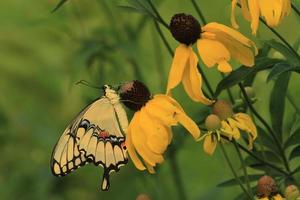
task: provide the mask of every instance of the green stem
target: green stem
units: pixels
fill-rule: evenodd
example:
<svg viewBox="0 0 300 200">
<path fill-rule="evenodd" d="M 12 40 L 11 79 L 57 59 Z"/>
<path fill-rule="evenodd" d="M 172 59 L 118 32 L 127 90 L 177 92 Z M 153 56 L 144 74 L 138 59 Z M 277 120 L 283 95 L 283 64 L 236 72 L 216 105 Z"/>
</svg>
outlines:
<svg viewBox="0 0 300 200">
<path fill-rule="evenodd" d="M 168 42 L 159 26 L 159 24 L 154 20 L 155 27 L 163 42 L 167 49 L 169 53 L 173 58 L 174 54 L 174 53 L 171 47 Z"/>
<path fill-rule="evenodd" d="M 287 92 L 287 98 L 291 104 L 294 108 L 297 114 L 300 114 L 300 109 L 298 108 L 296 103 L 295 102 L 294 98 L 293 97 L 289 92 L 288 90 Z"/>
<path fill-rule="evenodd" d="M 296 6 L 292 4 L 291 5 L 293 10 L 300 16 L 300 12 Z"/>
<path fill-rule="evenodd" d="M 197 4 L 195 0 L 191 0 L 191 2 L 193 5 L 195 9 L 201 20 L 203 24 L 207 24 L 207 22 L 202 12 L 201 11 L 201 10 Z"/>
<path fill-rule="evenodd" d="M 227 163 L 229 166 L 236 180 L 239 184 L 241 188 L 248 198 L 250 200 L 252 200 L 253 199 L 249 193 L 247 191 L 243 185 L 242 181 L 241 181 L 236 172 L 230 160 L 222 143 L 220 143 L 221 149 L 226 161 L 227 161 Z"/>
<path fill-rule="evenodd" d="M 154 5 L 151 0 L 147 0 L 147 1 L 151 8 L 154 12 L 155 13 L 158 20 L 162 25 L 168 29 L 169 29 L 169 25 L 165 22 L 167 21 L 164 21 L 160 14 Z"/>
<path fill-rule="evenodd" d="M 287 171 L 290 173 L 290 169 L 286 156 L 285 156 L 283 148 L 280 142 L 276 136 L 276 135 L 272 129 L 264 119 L 256 110 L 253 106 L 248 96 L 242 83 L 239 83 L 239 86 L 247 104 L 250 109 L 253 113 L 258 119 L 265 127 L 271 135 L 276 144 L 277 147 L 280 153 Z"/>
<path fill-rule="evenodd" d="M 184 189 L 184 185 L 180 175 L 179 167 L 178 166 L 176 157 L 176 153 L 174 149 L 171 149 L 170 156 L 170 164 L 172 173 L 174 180 L 174 182 L 177 188 L 178 194 L 180 200 L 186 200 L 186 194 Z"/>
<path fill-rule="evenodd" d="M 253 196 L 252 191 L 250 185 L 249 179 L 246 166 L 245 161 L 242 156 L 240 149 L 239 149 L 236 141 L 234 140 L 233 139 L 233 143 L 237 152 L 239 158 L 241 163 L 245 178 L 245 182 L 246 182 L 247 189 L 250 195 Z"/>
</svg>

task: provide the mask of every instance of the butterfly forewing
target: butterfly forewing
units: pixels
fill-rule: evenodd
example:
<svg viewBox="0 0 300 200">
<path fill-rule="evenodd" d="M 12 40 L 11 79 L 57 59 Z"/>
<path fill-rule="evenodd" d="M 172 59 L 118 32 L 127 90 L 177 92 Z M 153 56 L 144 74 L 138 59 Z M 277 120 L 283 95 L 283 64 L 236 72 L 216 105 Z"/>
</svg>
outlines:
<svg viewBox="0 0 300 200">
<path fill-rule="evenodd" d="M 116 111 L 108 98 L 105 96 L 97 100 L 87 107 L 81 112 L 78 115 L 63 133 L 55 147 L 52 155 L 51 164 L 51 168 L 54 175 L 59 176 L 63 176 L 83 165 L 89 162 L 93 163 L 96 165 L 100 165 L 104 168 L 104 172 L 102 184 L 102 189 L 106 191 L 109 187 L 109 173 L 112 171 L 118 171 L 122 165 L 126 164 L 128 160 L 126 154 L 125 139 L 120 129 L 120 126 L 118 122 Z"/>
</svg>

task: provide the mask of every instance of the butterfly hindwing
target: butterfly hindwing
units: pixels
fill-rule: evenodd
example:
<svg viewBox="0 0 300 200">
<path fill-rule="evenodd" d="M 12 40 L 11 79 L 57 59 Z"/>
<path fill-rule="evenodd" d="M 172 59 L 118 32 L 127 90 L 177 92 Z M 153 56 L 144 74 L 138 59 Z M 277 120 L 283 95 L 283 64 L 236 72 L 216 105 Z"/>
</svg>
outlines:
<svg viewBox="0 0 300 200">
<path fill-rule="evenodd" d="M 125 139 L 120 129 L 120 126 L 118 122 L 116 111 L 110 101 L 107 97 L 103 97 L 97 100 L 83 110 L 75 119 L 64 132 L 54 149 L 51 161 L 51 166 L 53 174 L 57 176 L 63 176 L 83 165 L 87 163 L 93 163 L 98 166 L 99 164 L 104 168 L 104 172 L 102 186 L 102 190 L 107 190 L 109 186 L 109 174 L 113 171 L 119 171 L 120 167 L 128 162 L 128 159 L 126 154 Z"/>
</svg>

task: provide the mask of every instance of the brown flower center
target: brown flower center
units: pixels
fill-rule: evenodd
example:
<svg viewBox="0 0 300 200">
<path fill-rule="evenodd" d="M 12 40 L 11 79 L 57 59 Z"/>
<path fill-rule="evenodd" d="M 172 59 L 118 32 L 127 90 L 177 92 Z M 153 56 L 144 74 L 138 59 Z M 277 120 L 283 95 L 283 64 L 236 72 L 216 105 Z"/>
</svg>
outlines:
<svg viewBox="0 0 300 200">
<path fill-rule="evenodd" d="M 193 44 L 200 38 L 201 28 L 201 27 L 198 21 L 191 15 L 187 15 L 183 13 L 178 13 L 180 14 L 175 14 L 172 18 L 170 24 L 170 30 L 174 38 L 181 43 L 188 45 Z"/>
<path fill-rule="evenodd" d="M 119 92 L 120 98 L 124 105 L 130 109 L 135 111 L 139 110 L 151 99 L 151 95 L 148 89 L 142 82 L 135 80 L 134 81 L 128 82 L 124 84 L 120 87 Z"/>
</svg>

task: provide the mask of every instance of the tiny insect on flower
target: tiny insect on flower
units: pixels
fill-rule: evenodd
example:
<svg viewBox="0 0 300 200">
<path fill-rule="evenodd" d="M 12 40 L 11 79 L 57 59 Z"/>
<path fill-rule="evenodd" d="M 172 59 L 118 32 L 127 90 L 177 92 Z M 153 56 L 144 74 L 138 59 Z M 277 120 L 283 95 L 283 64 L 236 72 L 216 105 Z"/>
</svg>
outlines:
<svg viewBox="0 0 300 200">
<path fill-rule="evenodd" d="M 253 36 L 254 35 L 256 35 L 258 29 L 259 23 L 259 17 L 261 16 L 265 19 L 267 24 L 271 27 L 275 27 L 276 26 L 282 21 L 285 16 L 289 15 L 289 14 L 291 10 L 291 1 L 289 0 L 240 0 L 242 11 L 243 16 L 246 20 L 251 22 L 251 27 Z M 239 28 L 239 27 L 236 21 L 235 14 L 236 7 L 239 0 L 232 0 L 231 22 L 233 27 L 235 28 Z"/>
<path fill-rule="evenodd" d="M 129 154 L 136 167 L 140 170 L 144 170 L 147 168 L 150 173 L 155 173 L 154 167 L 164 161 L 163 155 L 172 139 L 172 135 L 171 126 L 175 126 L 179 123 L 184 126 L 195 139 L 198 139 L 200 135 L 200 130 L 194 121 L 188 117 L 182 108 L 174 99 L 169 96 L 161 94 L 157 94 L 150 98 L 148 100 L 145 104 L 137 109 L 127 129 L 126 134 L 127 137 L 126 144 Z M 125 96 L 133 102 L 139 105 L 139 100 L 134 98 L 134 93 L 139 93 L 139 90 L 146 91 L 146 87 L 142 82 L 135 81 L 134 84 L 130 83 L 132 85 L 126 91 L 127 94 L 131 94 L 133 96 L 127 95 L 120 95 L 121 97 Z M 143 162 L 141 161 L 140 157 L 142 158 Z"/>
</svg>

